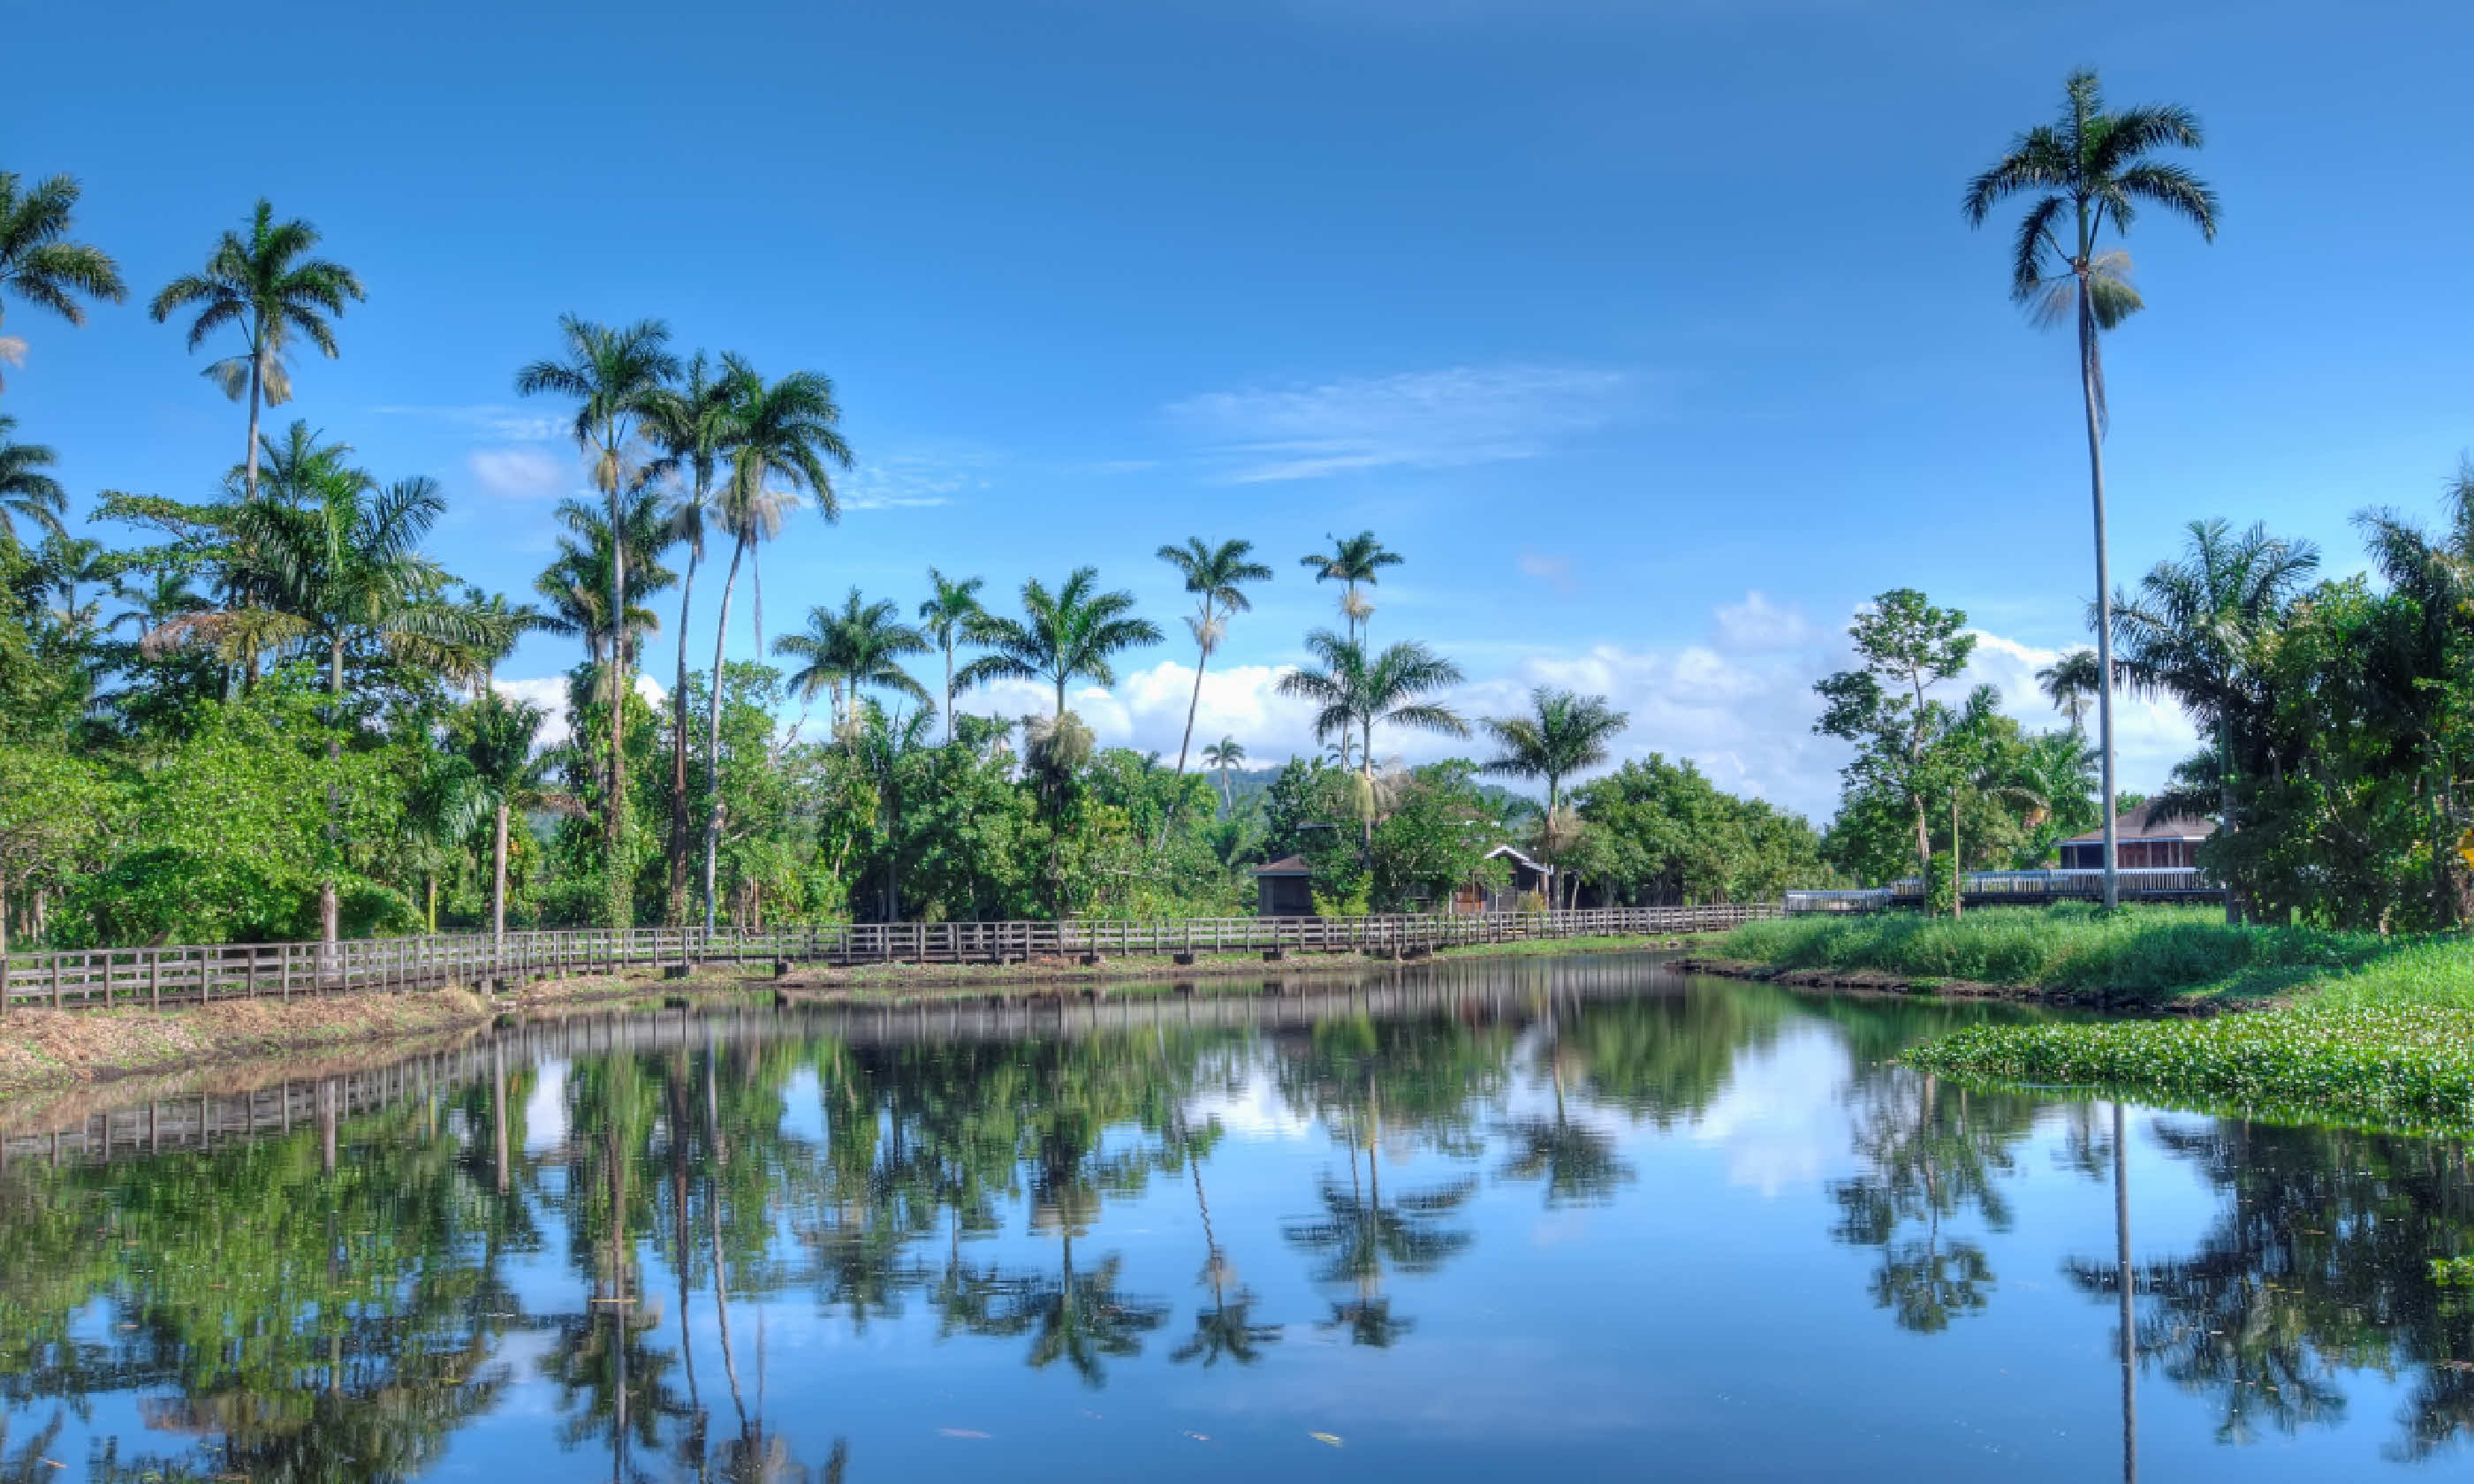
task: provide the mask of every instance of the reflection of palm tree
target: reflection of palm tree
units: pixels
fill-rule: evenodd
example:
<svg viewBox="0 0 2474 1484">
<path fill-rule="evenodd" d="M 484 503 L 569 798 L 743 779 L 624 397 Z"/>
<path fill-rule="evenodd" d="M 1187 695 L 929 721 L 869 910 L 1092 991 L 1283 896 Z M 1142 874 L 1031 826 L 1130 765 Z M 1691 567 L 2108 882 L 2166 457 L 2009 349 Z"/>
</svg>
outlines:
<svg viewBox="0 0 2474 1484">
<path fill-rule="evenodd" d="M 1839 1241 L 1880 1248 L 1882 1257 L 1871 1282 L 1877 1306 L 1890 1309 L 1902 1329 L 1937 1333 L 1958 1315 L 1982 1310 L 1995 1278 L 1981 1243 L 1945 1234 L 1942 1222 L 1972 1208 L 1994 1232 L 2007 1230 L 2012 1214 L 1997 1179 L 2014 1168 L 2008 1146 L 2024 1134 L 2033 1108 L 2025 1100 L 2005 1096 L 1942 1095 L 1936 1080 L 1898 1076 L 1865 1089 L 1871 1104 L 1858 1121 L 1855 1151 L 1866 1160 L 1866 1172 L 1831 1187 L 1842 1216 L 1833 1233 Z M 1914 1098 L 1901 1097 L 1904 1080 L 1914 1083 Z M 1921 1234 L 1908 1225 L 1921 1220 Z"/>
<path fill-rule="evenodd" d="M 1323 1328 L 1347 1328 L 1354 1344 L 1385 1347 L 1410 1328 L 1410 1321 L 1393 1315 L 1381 1290 L 1387 1268 L 1409 1274 L 1432 1272 L 1471 1243 L 1471 1233 L 1443 1226 L 1443 1218 L 1462 1207 L 1476 1190 L 1476 1180 L 1467 1179 L 1403 1196 L 1388 1206 L 1380 1193 L 1378 1140 L 1370 1138 L 1366 1186 L 1359 1186 L 1355 1147 L 1351 1148 L 1351 1181 L 1346 1191 L 1326 1174 L 1319 1193 L 1324 1209 L 1321 1219 L 1291 1224 L 1284 1233 L 1292 1244 L 1325 1259 L 1314 1281 L 1324 1283 L 1349 1282 L 1356 1289 L 1353 1299 L 1333 1303 L 1333 1318 Z"/>
<path fill-rule="evenodd" d="M 1095 1270 L 1078 1275 L 1072 1256 L 1072 1231 L 1063 1237 L 1060 1278 L 1054 1285 L 1042 1281 L 1027 1296 L 1026 1305 L 1036 1329 L 1028 1363 L 1036 1370 L 1064 1358 L 1088 1387 L 1098 1389 L 1105 1384 L 1103 1357 L 1131 1357 L 1141 1352 L 1139 1336 L 1165 1322 L 1167 1305 L 1128 1297 L 1117 1287 L 1122 1257 L 1110 1254 Z"/>
<path fill-rule="evenodd" d="M 1249 1311 L 1255 1296 L 1248 1287 L 1237 1286 L 1233 1301 L 1227 1291 L 1236 1275 L 1225 1250 L 1217 1243 L 1202 1178 L 1202 1153 L 1220 1130 L 1216 1119 L 1202 1141 L 1186 1140 L 1188 1160 L 1206 1245 L 1206 1258 L 1199 1281 L 1212 1289 L 1212 1307 L 1197 1312 L 1195 1336 L 1170 1355 L 1175 1363 L 1200 1359 L 1207 1369 L 1225 1356 L 1244 1366 L 1259 1359 L 1259 1347 L 1281 1338 L 1281 1326 L 1253 1324 Z"/>
<path fill-rule="evenodd" d="M 1569 1119 L 1566 1102 L 1567 1052 L 1557 1009 L 1550 998 L 1545 1031 L 1548 1041 L 1547 1059 L 1554 1093 L 1554 1111 L 1551 1118 L 1529 1115 L 1512 1119 L 1505 1130 L 1514 1142 L 1514 1152 L 1502 1169 L 1503 1178 L 1521 1181 L 1544 1179 L 1546 1203 L 1550 1209 L 1574 1204 L 1605 1205 L 1616 1185 L 1633 1178 L 1631 1168 L 1615 1155 L 1613 1140 L 1601 1130 Z"/>
</svg>

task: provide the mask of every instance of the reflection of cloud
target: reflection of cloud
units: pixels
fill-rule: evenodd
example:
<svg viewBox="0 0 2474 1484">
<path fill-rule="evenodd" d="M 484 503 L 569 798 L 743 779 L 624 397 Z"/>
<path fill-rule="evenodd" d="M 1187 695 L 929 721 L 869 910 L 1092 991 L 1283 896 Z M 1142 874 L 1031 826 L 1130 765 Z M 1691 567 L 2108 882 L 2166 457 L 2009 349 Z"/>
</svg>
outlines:
<svg viewBox="0 0 2474 1484">
<path fill-rule="evenodd" d="M 1623 373 L 1581 367 L 1518 366 L 1467 367 L 1281 388 L 1259 388 L 1200 395 L 1170 404 L 1166 416 L 1208 443 L 1232 464 L 1225 477 L 1236 483 L 1313 479 L 1349 471 L 1391 467 L 1442 468 L 1536 457 L 1560 441 L 1609 421 L 1631 384 Z"/>
<path fill-rule="evenodd" d="M 533 448 L 492 448 L 476 450 L 468 456 L 468 467 L 474 482 L 486 494 L 508 499 L 547 499 L 568 492 L 578 484 L 572 461 Z"/>
<path fill-rule="evenodd" d="M 1758 1189 L 1764 1198 L 1775 1198 L 1783 1187 L 1815 1185 L 1835 1150 L 1822 1134 L 1835 1137 L 1841 1130 L 1833 1110 L 1846 1071 L 1846 1049 L 1831 1033 L 1815 1028 L 1791 1034 L 1767 1049 L 1740 1048 L 1733 1057 L 1727 1086 L 1690 1128 L 1693 1140 L 1725 1149 L 1730 1184 Z"/>
<path fill-rule="evenodd" d="M 546 713 L 537 740 L 544 748 L 559 746 L 569 740 L 572 733 L 567 704 L 569 682 L 564 676 L 527 679 L 496 679 L 494 689 L 512 699 L 526 702 Z M 647 701 L 658 706 L 666 699 L 668 691 L 649 675 L 639 673 L 633 677 L 636 691 Z"/>
</svg>

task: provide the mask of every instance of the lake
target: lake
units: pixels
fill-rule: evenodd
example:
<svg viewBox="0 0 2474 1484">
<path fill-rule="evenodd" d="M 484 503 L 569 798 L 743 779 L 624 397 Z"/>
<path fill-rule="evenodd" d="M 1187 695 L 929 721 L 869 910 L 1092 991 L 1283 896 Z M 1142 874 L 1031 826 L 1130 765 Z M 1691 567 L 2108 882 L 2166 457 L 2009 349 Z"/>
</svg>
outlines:
<svg viewBox="0 0 2474 1484">
<path fill-rule="evenodd" d="M 516 1028 L 385 1067 L 288 1067 L 17 1115 L 0 1180 L 0 1479 L 2405 1479 L 2465 1470 L 2474 1413 L 2474 1290 L 2435 1286 L 2429 1259 L 2474 1253 L 2466 1145 L 1957 1087 L 1894 1065 L 1902 1046 L 2006 1011 L 1686 978 L 1648 955 L 1435 964 L 1348 978 L 1290 977 L 1280 997 L 1127 993 L 1059 1004 L 634 1014 Z"/>
</svg>

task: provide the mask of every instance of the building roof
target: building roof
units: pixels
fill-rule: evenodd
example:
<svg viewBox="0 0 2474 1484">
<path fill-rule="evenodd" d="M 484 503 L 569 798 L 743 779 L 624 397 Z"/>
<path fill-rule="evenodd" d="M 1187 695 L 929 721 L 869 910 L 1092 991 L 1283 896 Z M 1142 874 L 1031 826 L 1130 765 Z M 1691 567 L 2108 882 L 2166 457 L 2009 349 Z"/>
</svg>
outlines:
<svg viewBox="0 0 2474 1484">
<path fill-rule="evenodd" d="M 2117 838 L 2122 841 L 2157 840 L 2204 840 L 2217 832 L 2217 823 L 2207 818 L 2183 814 L 2159 817 L 2156 804 L 2145 804 L 2117 818 Z M 2103 837 L 2101 827 L 2057 842 L 2062 845 L 2100 845 Z"/>
<path fill-rule="evenodd" d="M 1543 875 L 1552 875 L 1554 868 L 1540 864 L 1515 847 L 1508 845 L 1501 845 L 1489 851 L 1483 859 L 1492 859 L 1500 857 L 1508 857 L 1525 867 Z"/>
<path fill-rule="evenodd" d="M 1268 875 L 1307 875 L 1311 874 L 1311 869 L 1301 856 L 1293 854 L 1251 869 L 1256 876 Z"/>
</svg>

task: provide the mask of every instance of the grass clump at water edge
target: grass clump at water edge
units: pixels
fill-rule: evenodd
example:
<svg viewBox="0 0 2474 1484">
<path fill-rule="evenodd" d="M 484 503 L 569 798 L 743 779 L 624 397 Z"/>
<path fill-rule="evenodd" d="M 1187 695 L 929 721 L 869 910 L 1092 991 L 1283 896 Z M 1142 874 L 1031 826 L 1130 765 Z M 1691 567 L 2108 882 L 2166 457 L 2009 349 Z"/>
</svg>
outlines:
<svg viewBox="0 0 2474 1484">
<path fill-rule="evenodd" d="M 2460 937 L 2411 939 L 2302 927 L 2226 924 L 2219 908 L 2140 907 L 2106 916 L 2091 907 L 2068 904 L 2057 908 L 1980 908 L 1954 920 L 1899 912 L 1783 918 L 1748 923 L 1728 935 L 1719 947 L 1727 956 L 1782 969 L 1870 970 L 2051 991 L 2110 993 L 2157 998 L 2195 995 L 2240 999 L 2284 994 L 2307 985 L 2348 986 L 2353 994 L 2474 1008 L 2474 943 Z"/>
</svg>

